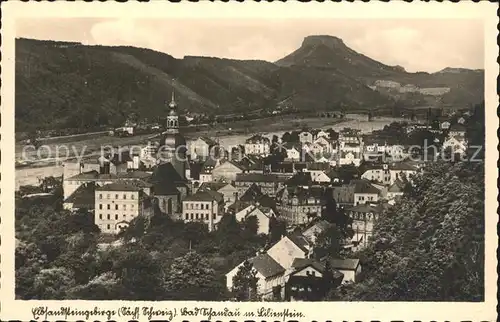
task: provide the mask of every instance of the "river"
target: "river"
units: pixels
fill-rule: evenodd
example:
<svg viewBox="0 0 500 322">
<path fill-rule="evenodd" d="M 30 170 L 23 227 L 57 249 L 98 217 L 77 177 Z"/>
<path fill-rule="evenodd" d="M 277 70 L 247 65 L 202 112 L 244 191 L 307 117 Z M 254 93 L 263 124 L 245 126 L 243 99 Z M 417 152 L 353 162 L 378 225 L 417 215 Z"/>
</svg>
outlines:
<svg viewBox="0 0 500 322">
<path fill-rule="evenodd" d="M 334 124 L 330 126 L 323 126 L 322 129 L 327 129 L 332 128 L 337 131 L 347 127 L 361 130 L 362 133 L 369 133 L 375 130 L 380 130 L 386 125 L 396 121 L 405 121 L 399 118 L 383 117 L 374 118 L 371 122 L 368 122 L 367 117 L 362 115 L 350 115 L 346 115 L 347 120 L 344 122 Z M 21 185 L 37 185 L 39 179 L 50 176 L 62 176 L 63 170 L 62 165 L 53 165 L 51 166 L 33 168 L 25 167 L 27 168 L 16 169 L 16 178 L 15 182 L 17 191 Z M 247 135 L 231 135 L 218 137 L 219 143 L 226 148 L 243 144 L 250 135 L 246 134 Z M 287 131 L 276 131 L 274 132 L 261 132 L 261 134 L 270 138 L 274 135 L 280 136 Z"/>
</svg>

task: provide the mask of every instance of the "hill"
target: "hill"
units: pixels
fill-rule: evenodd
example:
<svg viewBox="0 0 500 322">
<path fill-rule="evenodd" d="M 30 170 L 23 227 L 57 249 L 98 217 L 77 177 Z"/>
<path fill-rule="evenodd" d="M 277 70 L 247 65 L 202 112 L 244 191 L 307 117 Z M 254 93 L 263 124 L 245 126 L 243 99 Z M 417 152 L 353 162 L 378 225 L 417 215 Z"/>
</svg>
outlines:
<svg viewBox="0 0 500 322">
<path fill-rule="evenodd" d="M 397 99 L 408 105 L 422 104 L 417 98 L 410 100 L 400 95 L 394 95 L 382 90 L 373 90 L 373 82 L 379 79 L 394 79 L 401 82 L 421 84 L 420 78 L 431 84 L 460 84 L 459 100 L 453 92 L 448 93 L 449 101 L 463 101 L 476 95 L 481 72 L 474 72 L 477 78 L 469 77 L 467 73 L 460 73 L 458 79 L 456 73 L 420 74 L 406 73 L 400 66 L 390 67 L 373 60 L 350 49 L 339 38 L 320 36 L 306 38 L 303 45 L 295 52 L 275 63 L 255 60 L 238 60 L 190 56 L 178 59 L 167 54 L 143 48 L 124 47 L 88 46 L 77 43 L 16 39 L 16 131 L 24 131 L 71 128 L 86 131 L 121 125 L 132 114 L 149 121 L 157 121 L 166 115 L 165 103 L 174 89 L 183 113 L 201 114 L 211 118 L 219 115 L 268 114 L 279 106 L 285 106 L 300 112 L 328 110 L 367 110 L 377 108 L 391 108 Z"/>
</svg>

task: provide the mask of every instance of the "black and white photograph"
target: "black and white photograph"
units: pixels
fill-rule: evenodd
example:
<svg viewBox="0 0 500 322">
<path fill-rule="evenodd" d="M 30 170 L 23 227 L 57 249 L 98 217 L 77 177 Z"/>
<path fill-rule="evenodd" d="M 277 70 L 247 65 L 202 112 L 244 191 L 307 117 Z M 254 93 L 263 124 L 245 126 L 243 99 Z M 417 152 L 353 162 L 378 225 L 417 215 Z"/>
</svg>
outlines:
<svg viewBox="0 0 500 322">
<path fill-rule="evenodd" d="M 486 207 L 486 181 L 499 175 L 493 167 L 485 176 L 487 158 L 497 160 L 486 145 L 495 150 L 497 137 L 486 138 L 488 117 L 494 117 L 498 99 L 485 105 L 486 64 L 485 22 L 478 18 L 390 18 L 234 17 L 95 17 L 64 16 L 17 18 L 15 24 L 13 120 L 2 117 L 2 123 L 13 122 L 15 175 L 14 204 L 12 218 L 15 244 L 12 255 L 15 300 L 157 301 L 272 302 L 486 302 L 485 263 L 496 255 L 486 252 L 486 217 L 497 219 L 497 208 Z"/>
</svg>

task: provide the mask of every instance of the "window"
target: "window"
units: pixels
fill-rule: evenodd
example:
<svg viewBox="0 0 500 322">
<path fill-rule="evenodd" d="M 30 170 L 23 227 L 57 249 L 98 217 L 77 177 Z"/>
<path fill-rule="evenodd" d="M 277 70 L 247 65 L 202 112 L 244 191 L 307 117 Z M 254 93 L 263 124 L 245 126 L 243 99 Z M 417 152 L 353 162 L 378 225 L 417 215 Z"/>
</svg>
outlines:
<svg viewBox="0 0 500 322">
<path fill-rule="evenodd" d="M 103 210 L 101 209 L 103 209 L 102 204 L 99 204 L 99 209 Z"/>
<path fill-rule="evenodd" d="M 312 276 L 315 276 L 315 271 L 312 271 Z"/>
<path fill-rule="evenodd" d="M 190 215 L 190 219 L 193 220 L 194 219 L 194 215 L 192 212 Z"/>
<path fill-rule="evenodd" d="M 195 215 L 196 220 L 200 219 L 199 218 L 199 214 L 197 212 Z"/>
<path fill-rule="evenodd" d="M 107 219 L 110 220 L 110 214 L 107 214 Z"/>
<path fill-rule="evenodd" d="M 133 204 L 132 203 L 131 208 L 134 208 L 135 205 Z"/>
<path fill-rule="evenodd" d="M 189 215 L 187 212 L 185 215 L 185 219 L 188 220 L 189 219 Z"/>
<path fill-rule="evenodd" d="M 208 220 L 209 218 L 209 214 L 206 214 L 206 218 L 204 219 Z"/>
<path fill-rule="evenodd" d="M 128 205 L 124 204 L 123 206 L 123 210 L 126 210 L 126 206 Z"/>
<path fill-rule="evenodd" d="M 117 193 L 116 195 L 115 193 L 115 199 L 118 199 L 119 198 Z"/>
<path fill-rule="evenodd" d="M 124 200 L 127 199 L 126 196 L 126 194 L 123 194 L 123 198 Z"/>
<path fill-rule="evenodd" d="M 109 231 L 110 227 L 110 224 L 107 224 L 107 228 Z"/>
<path fill-rule="evenodd" d="M 118 214 L 115 214 L 115 220 L 118 220 Z"/>
<path fill-rule="evenodd" d="M 110 204 L 108 204 L 107 207 L 108 210 L 110 210 Z"/>
<path fill-rule="evenodd" d="M 124 219 L 126 219 L 126 215 L 124 213 L 123 218 Z"/>
<path fill-rule="evenodd" d="M 102 214 L 99 214 L 99 219 L 103 220 L 102 219 Z"/>
<path fill-rule="evenodd" d="M 115 210 L 118 210 L 118 204 L 115 205 Z"/>
<path fill-rule="evenodd" d="M 99 194 L 99 199 L 102 199 L 102 194 Z"/>
<path fill-rule="evenodd" d="M 131 194 L 131 198 L 132 200 L 135 199 L 135 195 L 133 194 Z"/>
<path fill-rule="evenodd" d="M 110 199 L 110 194 L 107 194 L 107 199 Z"/>
<path fill-rule="evenodd" d="M 215 212 L 212 216 L 213 219 L 216 219 L 216 215 Z"/>
</svg>

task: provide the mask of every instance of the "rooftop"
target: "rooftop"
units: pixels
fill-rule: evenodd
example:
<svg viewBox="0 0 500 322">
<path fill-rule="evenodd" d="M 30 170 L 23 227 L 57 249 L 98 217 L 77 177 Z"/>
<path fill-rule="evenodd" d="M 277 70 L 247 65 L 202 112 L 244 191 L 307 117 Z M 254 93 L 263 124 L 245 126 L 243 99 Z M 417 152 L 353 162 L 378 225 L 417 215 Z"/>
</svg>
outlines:
<svg viewBox="0 0 500 322">
<path fill-rule="evenodd" d="M 354 193 L 358 193 L 375 194 L 379 194 L 380 191 L 369 182 L 370 181 L 364 180 L 354 180 L 350 183 L 354 185 Z"/>
<path fill-rule="evenodd" d="M 285 272 L 285 269 L 277 262 L 270 256 L 266 253 L 267 254 L 262 254 L 255 257 L 249 260 L 255 269 L 266 278 L 281 274 Z"/>
<path fill-rule="evenodd" d="M 198 201 L 209 202 L 214 201 L 219 202 L 223 199 L 223 195 L 215 191 L 198 191 L 198 192 L 192 195 L 190 195 L 183 199 L 183 201 Z"/>
<path fill-rule="evenodd" d="M 77 188 L 63 203 L 72 203 L 74 208 L 91 207 L 93 210 L 95 203 L 95 192 L 96 188 L 95 183 L 91 182 L 84 184 Z"/>
<path fill-rule="evenodd" d="M 331 269 L 344 270 L 355 270 L 359 265 L 359 259 L 326 259 L 329 261 Z"/>
<path fill-rule="evenodd" d="M 99 191 L 141 191 L 141 187 L 135 184 L 128 182 L 123 181 L 125 182 L 117 182 L 109 184 L 107 184 L 101 187 L 98 187 L 94 190 Z"/>
<path fill-rule="evenodd" d="M 404 183 L 400 180 L 398 179 L 389 187 L 388 192 L 398 193 L 404 191 Z"/>
<path fill-rule="evenodd" d="M 241 182 L 275 182 L 278 180 L 276 175 L 272 174 L 251 173 L 240 173 L 236 174 L 236 180 L 234 181 Z"/>
</svg>

